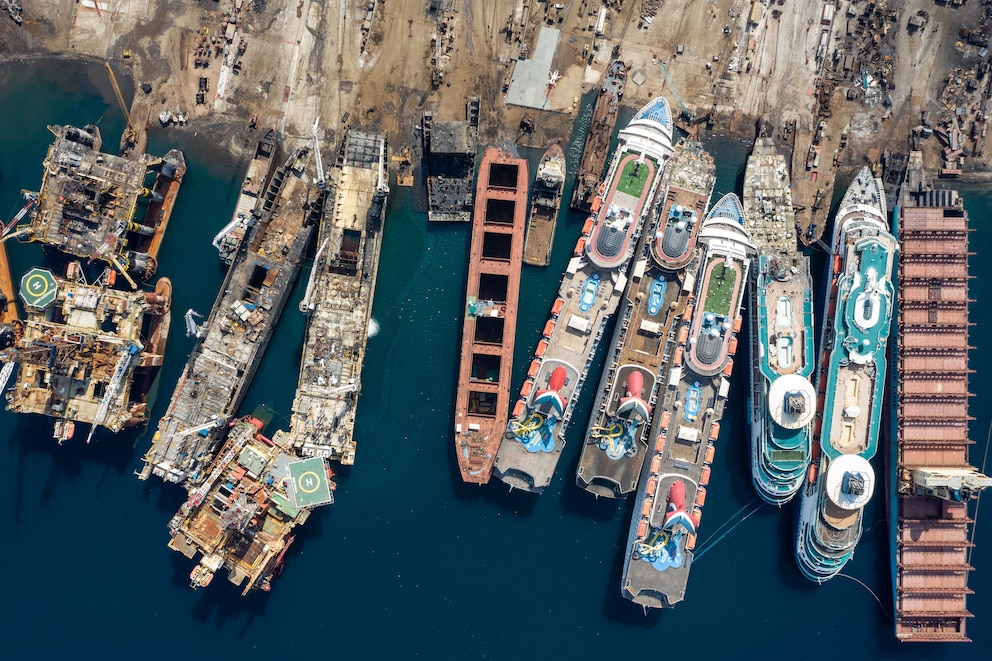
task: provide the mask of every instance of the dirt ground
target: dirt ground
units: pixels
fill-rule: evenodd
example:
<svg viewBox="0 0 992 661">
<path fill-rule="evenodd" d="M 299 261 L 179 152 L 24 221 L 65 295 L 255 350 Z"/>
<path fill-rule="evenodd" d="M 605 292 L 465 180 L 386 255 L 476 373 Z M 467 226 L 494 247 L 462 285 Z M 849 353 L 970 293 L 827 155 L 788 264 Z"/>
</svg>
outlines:
<svg viewBox="0 0 992 661">
<path fill-rule="evenodd" d="M 797 134 L 811 138 L 821 118 L 832 144 L 823 143 L 841 166 L 862 163 L 870 149 L 888 146 L 906 150 L 911 129 L 920 123 L 921 111 L 933 109 L 952 69 L 975 58 L 973 48 L 960 42 L 961 27 L 984 27 L 983 4 L 972 1 L 960 9 L 926 0 L 888 1 L 896 10 L 872 43 L 872 30 L 858 40 L 847 35 L 868 1 L 837 0 L 830 24 L 823 22 L 825 0 L 638 0 L 542 2 L 535 0 L 419 0 L 165 0 L 149 3 L 115 0 L 24 0 L 24 26 L 0 17 L 1 59 L 45 52 L 111 61 L 119 76 L 132 77 L 137 87 L 131 117 L 153 123 L 162 111 L 189 113 L 189 129 L 275 127 L 288 139 L 310 139 L 318 119 L 321 137 L 333 146 L 345 126 L 385 131 L 394 150 L 420 140 L 416 128 L 425 109 L 444 119 L 463 119 L 468 95 L 482 97 L 481 138 L 490 142 L 506 136 L 535 147 L 568 138 L 579 98 L 597 82 L 616 52 L 633 73 L 623 103 L 636 106 L 663 94 L 686 116 L 717 131 L 753 135 L 755 120 L 763 117 L 774 131 L 794 122 Z M 507 106 L 504 91 L 517 59 L 529 54 L 543 25 L 562 30 L 553 66 L 562 76 L 548 94 L 547 111 Z M 868 103 L 860 84 L 874 68 L 888 67 L 888 103 Z M 851 48 L 866 49 L 857 71 L 838 71 Z M 928 149 L 927 165 L 941 167 L 941 146 L 933 140 L 916 145 Z M 967 169 L 984 169 L 984 139 L 977 141 Z M 906 21 L 918 12 L 927 12 L 926 28 L 910 33 Z M 827 49 L 818 57 L 822 32 Z M 846 134 L 845 148 L 838 151 L 840 135 Z M 827 103 L 830 115 L 815 114 Z M 524 118 L 534 130 L 521 130 Z"/>
</svg>

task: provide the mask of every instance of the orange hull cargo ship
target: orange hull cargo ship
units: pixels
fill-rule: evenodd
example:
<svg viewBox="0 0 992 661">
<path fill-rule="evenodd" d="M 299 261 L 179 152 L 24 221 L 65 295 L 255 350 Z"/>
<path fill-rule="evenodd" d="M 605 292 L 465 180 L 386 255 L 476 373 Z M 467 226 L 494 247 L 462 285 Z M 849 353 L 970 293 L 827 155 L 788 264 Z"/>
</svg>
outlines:
<svg viewBox="0 0 992 661">
<path fill-rule="evenodd" d="M 509 395 L 520 277 L 527 212 L 528 166 L 508 140 L 485 151 L 479 171 L 475 203 L 455 418 L 455 449 L 462 480 L 483 485 L 489 481 L 495 456 L 508 421 Z"/>
</svg>

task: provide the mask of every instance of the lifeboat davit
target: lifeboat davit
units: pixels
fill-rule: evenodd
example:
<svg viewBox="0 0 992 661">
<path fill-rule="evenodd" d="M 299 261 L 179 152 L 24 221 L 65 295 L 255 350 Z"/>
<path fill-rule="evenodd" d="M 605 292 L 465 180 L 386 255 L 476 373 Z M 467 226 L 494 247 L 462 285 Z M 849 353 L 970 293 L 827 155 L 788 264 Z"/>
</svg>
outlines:
<svg viewBox="0 0 992 661">
<path fill-rule="evenodd" d="M 669 530 L 681 525 L 691 535 L 695 535 L 695 525 L 685 508 L 685 483 L 681 480 L 676 480 L 669 489 L 667 508 L 664 525 L 664 529 Z"/>
</svg>

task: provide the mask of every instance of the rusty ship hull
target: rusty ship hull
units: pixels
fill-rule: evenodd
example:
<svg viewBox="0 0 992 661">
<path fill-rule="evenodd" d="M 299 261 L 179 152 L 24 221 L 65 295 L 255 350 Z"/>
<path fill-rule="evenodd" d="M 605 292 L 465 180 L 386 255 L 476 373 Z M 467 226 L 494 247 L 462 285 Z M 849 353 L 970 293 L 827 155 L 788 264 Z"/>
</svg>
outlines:
<svg viewBox="0 0 992 661">
<path fill-rule="evenodd" d="M 144 480 L 153 474 L 171 482 L 184 483 L 194 482 L 209 461 L 219 440 L 219 431 L 234 414 L 252 379 L 300 271 L 305 250 L 322 212 L 324 194 L 314 186 L 311 150 L 302 148 L 292 154 L 273 176 L 262 203 L 262 216 L 240 248 L 220 290 L 212 310 L 179 380 L 166 413 L 159 422 L 139 477 Z"/>
<path fill-rule="evenodd" d="M 620 103 L 622 99 L 627 79 L 627 67 L 621 60 L 615 60 L 610 65 L 599 88 L 577 175 L 576 182 L 570 204 L 571 209 L 585 213 L 590 213 L 603 175 L 609 153 L 609 146 L 617 120 Z"/>
<path fill-rule="evenodd" d="M 278 151 L 275 132 L 270 128 L 257 143 L 238 197 L 232 219 L 213 239 L 212 244 L 218 251 L 221 262 L 230 265 L 250 227 L 257 221 L 259 213 L 258 209 L 260 200 L 267 187 L 273 173 Z"/>
<path fill-rule="evenodd" d="M 528 168 L 526 160 L 521 158 L 512 143 L 506 141 L 500 145 L 486 149 L 480 166 L 475 202 L 454 422 L 455 451 L 462 480 L 469 483 L 485 484 L 489 481 L 495 457 L 507 425 L 509 411 L 510 387 L 527 207 Z"/>
</svg>

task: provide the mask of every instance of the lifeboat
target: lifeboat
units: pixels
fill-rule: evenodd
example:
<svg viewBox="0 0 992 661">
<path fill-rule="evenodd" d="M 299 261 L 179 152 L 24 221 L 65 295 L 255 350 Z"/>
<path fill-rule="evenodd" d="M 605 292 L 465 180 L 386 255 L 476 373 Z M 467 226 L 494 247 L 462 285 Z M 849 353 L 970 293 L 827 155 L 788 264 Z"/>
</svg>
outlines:
<svg viewBox="0 0 992 661">
<path fill-rule="evenodd" d="M 729 355 L 735 355 L 738 347 L 738 340 L 736 337 L 732 337 L 728 347 L 728 351 Z"/>
<path fill-rule="evenodd" d="M 519 399 L 516 403 L 512 411 L 512 417 L 516 418 L 520 418 L 520 417 L 524 411 L 525 403 L 523 399 Z"/>
<path fill-rule="evenodd" d="M 694 507 L 692 512 L 691 517 L 697 528 L 698 529 L 701 519 L 701 509 L 697 507 Z"/>
<path fill-rule="evenodd" d="M 604 195 L 606 191 L 606 184 L 605 182 L 601 182 L 599 187 L 598 190 L 599 195 Z"/>
<path fill-rule="evenodd" d="M 655 452 L 660 454 L 663 452 L 665 445 L 665 439 L 664 435 L 658 434 L 656 441 Z"/>
<path fill-rule="evenodd" d="M 733 328 L 733 333 L 739 333 L 741 329 L 742 325 L 742 315 L 738 314 L 735 320 Z"/>
<path fill-rule="evenodd" d="M 834 258 L 833 273 L 838 274 L 841 272 L 843 264 L 843 255 L 836 255 Z"/>
<path fill-rule="evenodd" d="M 694 504 L 700 508 L 704 506 L 706 497 L 706 488 L 700 485 L 697 489 Z"/>
<path fill-rule="evenodd" d="M 594 214 L 598 213 L 603 201 L 602 197 L 596 196 L 593 200 L 590 206 L 590 211 Z"/>
<path fill-rule="evenodd" d="M 577 242 L 575 248 L 573 252 L 573 256 L 581 256 L 585 249 L 586 241 L 585 237 L 580 237 Z"/>
<path fill-rule="evenodd" d="M 650 496 L 644 499 L 642 506 L 642 511 L 641 513 L 642 517 L 648 517 L 651 512 L 653 504 L 653 500 Z"/>
<path fill-rule="evenodd" d="M 653 497 L 656 491 L 657 487 L 657 477 L 651 476 L 648 481 L 646 488 L 646 494 Z"/>
<path fill-rule="evenodd" d="M 683 325 L 679 331 L 678 340 L 678 344 L 685 344 L 687 340 L 689 329 L 687 325 Z"/>
<path fill-rule="evenodd" d="M 720 429 L 720 423 L 715 422 L 711 424 L 710 429 L 709 435 L 708 437 L 710 441 L 714 441 L 718 440 Z"/>
<path fill-rule="evenodd" d="M 683 315 L 683 320 L 687 322 L 691 319 L 693 310 L 693 306 L 691 303 L 686 305 Z"/>
<path fill-rule="evenodd" d="M 684 351 L 681 346 L 676 349 L 673 360 L 673 365 L 677 367 L 682 365 Z"/>
<path fill-rule="evenodd" d="M 710 478 L 711 472 L 711 467 L 708 465 L 704 465 L 701 473 L 700 480 L 700 485 L 707 486 Z"/>
<path fill-rule="evenodd" d="M 812 462 L 809 468 L 808 476 L 808 480 L 809 484 L 815 484 L 818 470 L 818 462 Z"/>
<path fill-rule="evenodd" d="M 644 539 L 646 535 L 647 531 L 648 524 L 647 520 L 642 519 L 638 525 L 637 531 L 637 535 L 638 539 Z"/>
<path fill-rule="evenodd" d="M 537 374 L 540 368 L 541 361 L 534 359 L 531 364 L 528 370 L 527 375 L 528 378 L 534 378 Z"/>
<path fill-rule="evenodd" d="M 556 325 L 554 319 L 549 319 L 544 328 L 542 336 L 546 338 L 550 338 L 553 331 Z"/>
<path fill-rule="evenodd" d="M 583 226 L 581 234 L 586 236 L 590 235 L 594 225 L 594 220 L 590 217 L 586 219 L 586 220 Z"/>
<path fill-rule="evenodd" d="M 538 344 L 535 353 L 536 357 L 541 358 L 544 354 L 549 344 L 546 339 L 542 339 Z"/>
<path fill-rule="evenodd" d="M 660 424 L 661 429 L 667 431 L 669 425 L 671 412 L 667 410 L 663 412 L 661 419 Z"/>
<path fill-rule="evenodd" d="M 553 317 L 557 317 L 564 305 L 564 301 L 561 297 L 557 297 L 555 301 L 552 308 L 551 313 Z"/>
<path fill-rule="evenodd" d="M 722 373 L 724 376 L 729 378 L 732 374 L 734 363 L 733 359 L 729 359 Z"/>
<path fill-rule="evenodd" d="M 520 396 L 525 399 L 529 394 L 533 386 L 533 382 L 530 380 L 525 380 L 521 388 L 520 392 Z"/>
<path fill-rule="evenodd" d="M 686 544 L 686 550 L 693 550 L 695 546 L 696 542 L 696 534 L 690 534 L 687 539 Z"/>
<path fill-rule="evenodd" d="M 659 473 L 661 461 L 661 456 L 655 455 L 652 460 L 650 471 L 653 475 Z"/>
<path fill-rule="evenodd" d="M 715 446 L 712 444 L 708 444 L 706 452 L 704 459 L 704 464 L 711 464 L 714 458 L 715 454 Z"/>
</svg>

